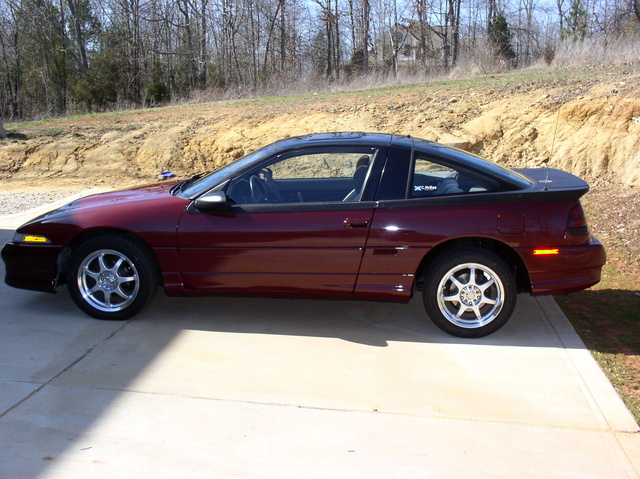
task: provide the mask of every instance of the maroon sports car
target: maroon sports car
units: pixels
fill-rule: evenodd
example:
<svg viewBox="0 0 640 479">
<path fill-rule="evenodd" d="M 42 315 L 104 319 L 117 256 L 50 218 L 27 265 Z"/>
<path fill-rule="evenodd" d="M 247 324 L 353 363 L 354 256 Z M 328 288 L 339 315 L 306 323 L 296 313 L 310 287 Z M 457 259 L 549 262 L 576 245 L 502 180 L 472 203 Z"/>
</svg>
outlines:
<svg viewBox="0 0 640 479">
<path fill-rule="evenodd" d="M 598 282 L 606 258 L 602 245 L 590 235 L 579 198 L 588 191 L 588 184 L 567 172 L 551 169 L 509 170 L 465 152 L 408 136 L 348 132 L 305 136 L 277 141 L 217 171 L 197 175 L 187 180 L 95 195 L 78 200 L 22 225 L 1 252 L 6 265 L 6 283 L 14 287 L 53 292 L 64 282 L 77 306 L 91 316 L 104 319 L 127 319 L 144 310 L 160 283 L 168 295 L 231 295 L 321 298 L 408 302 L 416 290 L 421 290 L 427 314 L 442 330 L 460 337 L 479 337 L 498 331 L 512 314 L 518 293 L 553 294 L 582 290 Z"/>
</svg>

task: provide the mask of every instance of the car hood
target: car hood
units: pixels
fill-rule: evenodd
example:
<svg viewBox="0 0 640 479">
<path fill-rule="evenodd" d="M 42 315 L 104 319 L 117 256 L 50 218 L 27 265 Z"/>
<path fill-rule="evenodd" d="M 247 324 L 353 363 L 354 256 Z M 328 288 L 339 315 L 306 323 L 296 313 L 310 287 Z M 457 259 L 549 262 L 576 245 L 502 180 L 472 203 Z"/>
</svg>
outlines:
<svg viewBox="0 0 640 479">
<path fill-rule="evenodd" d="M 165 222 L 175 223 L 177 217 L 191 201 L 172 196 L 170 190 L 177 182 L 154 184 L 128 189 L 97 194 L 81 198 L 32 220 L 19 229 L 30 225 L 51 223 L 74 225 L 84 228 L 111 227 L 135 231 L 142 223 Z"/>
<path fill-rule="evenodd" d="M 96 194 L 78 199 L 60 208 L 62 210 L 68 208 L 80 209 L 83 208 L 98 208 L 107 207 L 122 203 L 132 203 L 152 201 L 170 196 L 170 190 L 177 182 L 161 183 L 146 185 L 129 189 L 120 190 Z"/>
</svg>

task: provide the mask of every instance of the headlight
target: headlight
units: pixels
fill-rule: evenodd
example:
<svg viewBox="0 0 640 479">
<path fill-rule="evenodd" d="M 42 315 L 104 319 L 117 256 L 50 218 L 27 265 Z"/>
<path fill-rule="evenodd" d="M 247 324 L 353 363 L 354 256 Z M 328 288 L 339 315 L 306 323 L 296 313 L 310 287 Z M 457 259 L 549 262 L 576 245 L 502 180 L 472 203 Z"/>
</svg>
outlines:
<svg viewBox="0 0 640 479">
<path fill-rule="evenodd" d="M 40 244 L 46 244 L 51 242 L 47 237 L 40 235 L 29 234 L 19 233 L 15 233 L 13 237 L 13 242 L 16 243 Z"/>
</svg>

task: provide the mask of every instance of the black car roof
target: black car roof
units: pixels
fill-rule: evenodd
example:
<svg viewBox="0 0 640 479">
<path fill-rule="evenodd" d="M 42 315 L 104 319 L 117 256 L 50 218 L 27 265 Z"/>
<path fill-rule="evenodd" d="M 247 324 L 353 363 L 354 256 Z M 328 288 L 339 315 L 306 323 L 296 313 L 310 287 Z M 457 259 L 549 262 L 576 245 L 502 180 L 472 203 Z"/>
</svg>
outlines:
<svg viewBox="0 0 640 479">
<path fill-rule="evenodd" d="M 379 133 L 351 132 L 331 132 L 323 133 L 311 134 L 283 139 L 276 142 L 277 146 L 282 149 L 287 149 L 306 146 L 350 145 L 357 146 L 361 145 L 372 146 L 388 147 L 392 142 L 396 142 L 399 138 L 409 138 L 391 134 Z"/>
</svg>

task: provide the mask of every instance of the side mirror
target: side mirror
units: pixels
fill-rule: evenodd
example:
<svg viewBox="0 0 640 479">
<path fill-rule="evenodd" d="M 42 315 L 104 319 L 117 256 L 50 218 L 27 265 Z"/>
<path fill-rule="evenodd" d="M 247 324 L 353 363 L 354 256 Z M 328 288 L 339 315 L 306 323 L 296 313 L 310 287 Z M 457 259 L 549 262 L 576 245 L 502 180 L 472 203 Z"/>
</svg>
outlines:
<svg viewBox="0 0 640 479">
<path fill-rule="evenodd" d="M 222 211 L 226 209 L 228 205 L 228 199 L 225 193 L 221 191 L 206 194 L 196 199 L 194 203 L 195 208 L 200 211 Z"/>
</svg>

